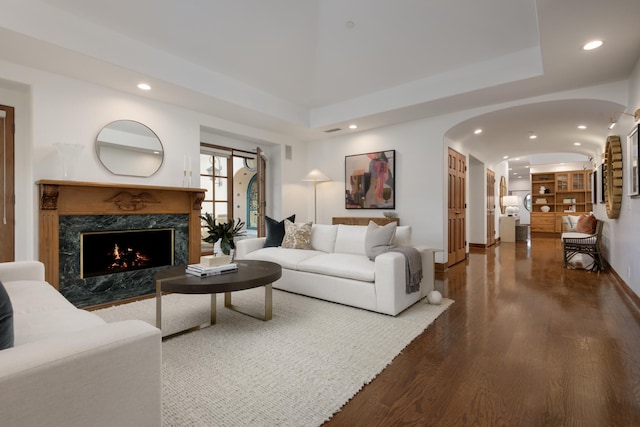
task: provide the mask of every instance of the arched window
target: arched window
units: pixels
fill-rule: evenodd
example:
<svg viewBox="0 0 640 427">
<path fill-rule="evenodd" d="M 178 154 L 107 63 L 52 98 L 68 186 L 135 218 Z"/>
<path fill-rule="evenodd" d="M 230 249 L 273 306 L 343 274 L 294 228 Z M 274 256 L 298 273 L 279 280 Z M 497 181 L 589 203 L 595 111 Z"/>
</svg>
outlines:
<svg viewBox="0 0 640 427">
<path fill-rule="evenodd" d="M 254 174 L 250 180 L 248 187 L 246 196 L 247 198 L 247 222 L 246 226 L 248 230 L 249 229 L 253 230 L 257 229 L 258 219 L 258 196 L 257 179 L 256 181 L 257 174 Z"/>
</svg>

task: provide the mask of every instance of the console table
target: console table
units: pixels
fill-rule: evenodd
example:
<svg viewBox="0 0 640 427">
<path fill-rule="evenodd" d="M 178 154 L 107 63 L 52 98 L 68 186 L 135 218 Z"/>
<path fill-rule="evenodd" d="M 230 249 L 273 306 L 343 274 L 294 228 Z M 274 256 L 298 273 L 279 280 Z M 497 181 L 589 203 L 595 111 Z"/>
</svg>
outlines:
<svg viewBox="0 0 640 427">
<path fill-rule="evenodd" d="M 520 222 L 520 218 L 515 216 L 500 216 L 500 238 L 501 242 L 516 242 L 516 227 Z"/>
<path fill-rule="evenodd" d="M 388 217 L 332 217 L 332 224 L 357 225 L 368 225 L 370 220 L 379 225 L 385 225 L 392 222 L 396 222 L 400 226 L 399 218 L 395 217 L 392 218 Z"/>
</svg>

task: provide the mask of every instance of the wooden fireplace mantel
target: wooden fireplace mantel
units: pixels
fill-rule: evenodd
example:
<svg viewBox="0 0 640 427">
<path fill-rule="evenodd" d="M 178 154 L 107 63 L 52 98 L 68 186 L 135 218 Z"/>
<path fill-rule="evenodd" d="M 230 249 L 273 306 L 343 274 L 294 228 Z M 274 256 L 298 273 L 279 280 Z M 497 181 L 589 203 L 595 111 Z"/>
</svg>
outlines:
<svg viewBox="0 0 640 427">
<path fill-rule="evenodd" d="M 149 186 L 126 184 L 47 180 L 38 181 L 40 199 L 39 204 L 39 259 L 44 263 L 46 280 L 59 290 L 59 217 L 66 215 L 125 215 L 148 214 L 187 214 L 189 218 L 189 253 L 188 258 L 190 263 L 197 263 L 200 259 L 201 242 L 200 213 L 206 190 L 195 188 Z"/>
</svg>

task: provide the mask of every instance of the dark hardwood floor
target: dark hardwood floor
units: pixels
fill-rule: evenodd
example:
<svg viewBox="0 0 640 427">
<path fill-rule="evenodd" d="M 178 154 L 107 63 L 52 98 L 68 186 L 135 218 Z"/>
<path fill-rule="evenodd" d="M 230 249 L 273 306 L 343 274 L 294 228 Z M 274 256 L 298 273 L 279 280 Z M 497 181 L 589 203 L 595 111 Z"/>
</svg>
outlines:
<svg viewBox="0 0 640 427">
<path fill-rule="evenodd" d="M 430 426 L 640 426 L 640 313 L 610 274 L 563 269 L 561 245 L 559 237 L 535 237 L 528 243 L 503 243 L 482 253 L 471 253 L 468 262 L 449 269 L 436 286 L 456 302 L 397 357 L 392 364 L 358 394 L 324 426 L 390 426 L 407 425 Z"/>
</svg>

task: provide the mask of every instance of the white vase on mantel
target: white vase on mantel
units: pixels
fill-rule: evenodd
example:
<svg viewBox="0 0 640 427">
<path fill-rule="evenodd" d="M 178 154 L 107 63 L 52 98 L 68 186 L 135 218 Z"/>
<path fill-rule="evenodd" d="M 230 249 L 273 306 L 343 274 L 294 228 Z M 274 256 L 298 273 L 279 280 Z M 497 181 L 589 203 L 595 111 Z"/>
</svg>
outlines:
<svg viewBox="0 0 640 427">
<path fill-rule="evenodd" d="M 74 174 L 79 155 L 84 146 L 80 144 L 74 144 L 58 142 L 58 143 L 53 144 L 56 148 L 61 161 L 62 171 L 62 180 L 68 180 L 72 179 Z"/>
</svg>

